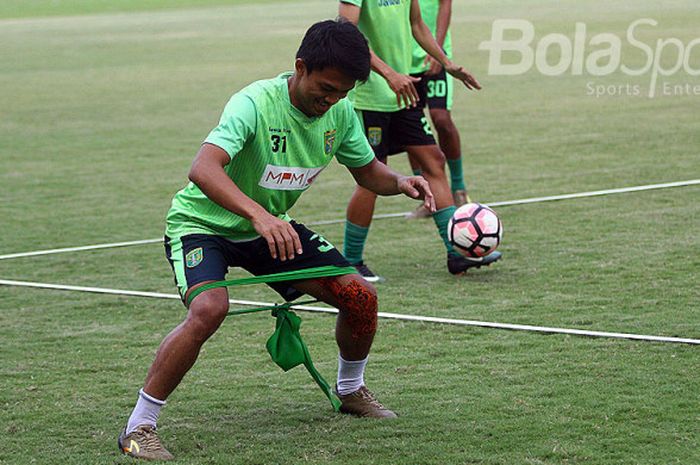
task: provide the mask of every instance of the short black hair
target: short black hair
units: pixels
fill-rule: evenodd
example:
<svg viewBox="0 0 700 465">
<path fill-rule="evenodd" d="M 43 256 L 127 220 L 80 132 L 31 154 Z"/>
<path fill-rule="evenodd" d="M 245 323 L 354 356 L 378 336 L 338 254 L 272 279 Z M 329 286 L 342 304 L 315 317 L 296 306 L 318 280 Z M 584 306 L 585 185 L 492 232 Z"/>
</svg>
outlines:
<svg viewBox="0 0 700 465">
<path fill-rule="evenodd" d="M 334 67 L 357 81 L 366 81 L 370 73 L 370 54 L 367 40 L 355 25 L 343 18 L 335 20 L 327 20 L 315 23 L 307 30 L 295 57 L 302 59 L 309 73 L 329 67 Z"/>
</svg>

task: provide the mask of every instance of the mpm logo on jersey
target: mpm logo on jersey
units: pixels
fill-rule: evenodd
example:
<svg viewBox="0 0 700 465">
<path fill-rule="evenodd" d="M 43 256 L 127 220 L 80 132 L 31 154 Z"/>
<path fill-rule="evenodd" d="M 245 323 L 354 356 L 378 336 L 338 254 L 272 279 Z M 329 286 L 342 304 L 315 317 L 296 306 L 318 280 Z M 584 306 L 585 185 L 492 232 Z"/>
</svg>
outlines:
<svg viewBox="0 0 700 465">
<path fill-rule="evenodd" d="M 307 189 L 317 176 L 324 168 L 305 168 L 276 166 L 268 164 L 265 169 L 258 184 L 259 186 L 275 190 L 303 190 Z"/>
</svg>

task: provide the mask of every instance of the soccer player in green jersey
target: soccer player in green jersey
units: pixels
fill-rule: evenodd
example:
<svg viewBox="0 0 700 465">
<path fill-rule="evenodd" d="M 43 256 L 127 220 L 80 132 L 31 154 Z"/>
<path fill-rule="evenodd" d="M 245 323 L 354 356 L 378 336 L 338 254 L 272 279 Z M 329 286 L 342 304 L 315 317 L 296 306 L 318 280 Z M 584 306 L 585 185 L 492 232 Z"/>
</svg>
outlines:
<svg viewBox="0 0 700 465">
<path fill-rule="evenodd" d="M 410 76 L 412 61 L 411 43 L 413 39 L 451 75 L 455 77 L 469 89 L 480 89 L 479 83 L 468 71 L 449 60 L 422 19 L 418 0 L 340 0 L 339 15 L 358 25 L 370 44 L 372 71 L 368 80 L 357 86 L 351 97 L 364 125 L 367 138 L 378 159 L 385 163 L 388 155 L 406 151 L 420 163 L 422 174 L 429 183 L 434 194 L 437 210 L 432 216 L 447 250 L 447 266 L 450 273 L 460 274 L 472 268 L 491 264 L 501 257 L 499 251 L 477 259 L 464 258 L 453 249 L 447 237 L 447 225 L 455 209 L 453 197 L 445 173 L 445 157 L 436 143 L 423 112 L 424 101 L 416 87 L 423 84 L 421 77 Z M 344 248 L 344 255 L 368 281 L 375 282 L 382 280 L 363 263 L 363 251 L 374 211 L 376 194 L 358 185 L 348 203 Z"/>
<path fill-rule="evenodd" d="M 308 30 L 297 53 L 293 72 L 253 83 L 231 96 L 219 122 L 202 144 L 189 172 L 190 183 L 175 195 L 167 219 L 165 248 L 181 296 L 186 303 L 191 292 L 206 283 L 223 280 L 229 267 L 240 267 L 259 275 L 330 265 L 350 266 L 339 251 L 317 234 L 289 218 L 287 212 L 334 157 L 347 167 L 359 185 L 381 195 L 405 194 L 413 198 L 422 198 L 429 209 L 435 209 L 433 196 L 425 178 L 401 176 L 377 161 L 365 137 L 355 111 L 345 97 L 358 81 L 367 80 L 370 69 L 370 52 L 365 38 L 353 24 L 343 20 L 318 22 Z M 162 405 L 194 364 L 204 342 L 219 328 L 228 311 L 228 293 L 224 286 L 203 291 L 190 302 L 186 319 L 163 339 L 126 426 L 118 440 L 121 452 L 138 458 L 164 460 L 173 459 L 156 434 L 156 423 Z M 375 289 L 357 273 L 334 277 L 269 284 L 288 301 L 307 293 L 339 309 L 335 335 L 339 350 L 339 365 L 336 389 L 344 413 L 380 418 L 396 417 L 395 413 L 381 405 L 364 384 L 364 370 L 377 325 L 377 298 Z"/>
<path fill-rule="evenodd" d="M 414 40 L 413 45 L 413 61 L 411 74 L 425 72 L 424 76 L 426 92 L 426 102 L 429 109 L 430 117 L 437 131 L 439 146 L 445 155 L 450 175 L 450 185 L 454 202 L 457 207 L 467 203 L 469 199 L 463 173 L 460 135 L 451 117 L 454 89 L 452 76 L 448 75 L 440 63 L 431 56 Z M 452 59 L 452 42 L 449 28 L 451 19 L 452 0 L 419 0 L 422 18 L 449 59 Z M 409 216 L 413 218 L 429 217 L 431 213 L 420 206 Z M 409 156 L 414 175 L 421 172 L 418 162 Z"/>
</svg>

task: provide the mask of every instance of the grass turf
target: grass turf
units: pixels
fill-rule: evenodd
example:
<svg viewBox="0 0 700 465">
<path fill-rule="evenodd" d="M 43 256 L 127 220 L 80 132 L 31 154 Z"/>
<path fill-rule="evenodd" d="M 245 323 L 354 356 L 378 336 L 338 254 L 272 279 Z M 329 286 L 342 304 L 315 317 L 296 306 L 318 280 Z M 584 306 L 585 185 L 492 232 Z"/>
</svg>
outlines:
<svg viewBox="0 0 700 465">
<path fill-rule="evenodd" d="M 303 369 L 281 374 L 263 350 L 275 320 L 260 315 L 231 318 L 205 347 L 202 356 L 162 414 L 163 439 L 182 463 L 329 463 L 634 464 L 699 463 L 697 393 L 699 357 L 694 347 L 555 336 L 382 321 L 366 377 L 383 401 L 402 415 L 397 422 L 379 423 L 336 416 Z M 229 94 L 251 81 L 287 70 L 304 30 L 315 20 L 336 15 L 334 3 L 220 5 L 216 2 L 183 1 L 164 11 L 128 12 L 162 7 L 165 3 L 121 4 L 118 15 L 107 2 L 3 2 L 2 17 L 53 15 L 57 17 L 0 20 L 0 96 L 4 102 L 0 122 L 0 173 L 3 226 L 0 253 L 160 236 L 171 195 L 182 186 L 197 145 L 216 122 Z M 382 311 L 699 338 L 698 186 L 676 189 L 499 209 L 506 228 L 503 262 L 459 279 L 446 274 L 442 247 L 430 222 L 376 221 L 365 254 L 371 266 L 389 279 L 379 290 Z M 590 1 L 549 2 L 455 5 L 453 30 L 457 61 L 466 64 L 485 84 L 482 93 L 457 92 L 453 116 L 464 137 L 466 179 L 474 198 L 489 201 L 699 178 L 697 97 L 593 97 L 586 95 L 586 84 L 646 83 L 646 78 L 570 76 L 546 78 L 533 71 L 517 77 L 486 76 L 486 54 L 476 51 L 495 18 L 520 17 L 535 23 L 538 37 L 550 32 L 571 33 L 575 21 L 586 21 L 590 34 L 607 31 L 624 36 L 628 24 L 641 16 L 658 19 L 659 28 L 645 30 L 645 41 L 671 36 L 690 42 L 700 13 L 694 2 L 607 4 L 604 14 Z M 184 315 L 177 302 L 0 287 L 0 340 L 2 344 L 0 435 L 3 441 L 0 463 L 129 463 L 114 446 L 159 341 Z M 0 262 L 0 277 L 84 285 L 175 292 L 160 245 L 143 246 Z M 302 221 L 342 217 L 353 181 L 337 164 L 326 171 L 292 213 Z M 319 370 L 331 380 L 336 366 L 331 316 L 305 315 L 302 330 Z M 274 294 L 261 286 L 232 291 L 234 298 L 274 300 Z M 406 211 L 414 204 L 396 196 L 379 202 L 378 212 Z M 342 244 L 341 225 L 317 227 L 332 243 Z M 644 58 L 628 50 L 623 56 L 632 66 Z M 395 157 L 390 164 L 408 172 L 404 157 Z M 664 79 L 678 83 L 691 78 L 681 74 Z"/>
</svg>

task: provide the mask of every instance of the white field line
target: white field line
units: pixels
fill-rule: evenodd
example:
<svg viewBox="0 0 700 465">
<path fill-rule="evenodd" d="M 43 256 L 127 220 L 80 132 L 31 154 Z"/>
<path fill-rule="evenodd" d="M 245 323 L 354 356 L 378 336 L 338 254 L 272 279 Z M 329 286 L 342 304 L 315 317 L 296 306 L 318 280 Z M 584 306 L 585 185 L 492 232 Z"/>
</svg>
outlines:
<svg viewBox="0 0 700 465">
<path fill-rule="evenodd" d="M 591 197 L 633 192 L 696 185 L 700 185 L 700 179 L 648 185 L 611 189 L 550 196 L 511 200 L 496 202 L 481 202 L 491 207 L 507 206 L 554 201 L 572 199 Z M 373 216 L 373 219 L 384 219 L 389 218 L 404 217 L 410 214 L 410 212 L 401 212 L 399 213 L 379 214 Z M 308 223 L 310 225 L 326 225 L 346 222 L 344 218 L 339 220 L 327 220 Z"/>
<path fill-rule="evenodd" d="M 700 345 L 700 339 L 684 338 L 597 331 L 501 323 L 432 317 L 379 312 L 381 318 L 390 319 L 476 327 L 513 330 L 555 334 L 564 334 L 591 337 L 625 339 L 653 342 L 682 343 L 687 344 Z M 104 294 L 155 298 L 181 300 L 179 296 L 174 294 L 102 288 L 7 280 L 0 279 L 0 285 L 95 293 Z M 290 307 L 294 310 L 335 314 L 337 310 L 333 308 L 302 305 Z M 239 305 L 260 306 L 271 306 L 273 303 L 231 299 L 230 303 Z"/>
<path fill-rule="evenodd" d="M 7 259 L 19 258 L 53 254 L 101 249 L 114 248 L 163 242 L 163 238 L 159 238 L 157 239 L 149 239 L 132 241 L 101 244 L 53 249 L 19 253 L 0 255 L 0 260 Z"/>
<path fill-rule="evenodd" d="M 664 183 L 603 190 L 576 193 L 516 200 L 489 203 L 488 205 L 493 207 L 500 206 L 506 206 L 553 201 L 573 199 L 609 195 L 614 194 L 635 192 L 669 188 L 680 187 L 695 185 L 700 185 L 700 179 L 691 180 L 665 183 Z"/>
<path fill-rule="evenodd" d="M 700 179 L 657 184 L 576 193 L 551 196 L 530 198 L 497 202 L 483 203 L 492 207 L 518 205 L 525 204 L 590 197 L 668 188 L 696 185 L 700 185 Z M 112 248 L 158 243 L 163 242 L 161 238 L 124 242 L 108 243 L 92 245 L 24 252 L 0 255 L 0 260 L 37 256 L 62 253 Z M 336 224 L 345 222 L 345 219 L 335 219 L 314 221 L 305 223 L 310 226 Z M 374 215 L 372 219 L 386 219 L 406 216 L 411 212 L 398 212 L 400 213 L 380 214 Z"/>
</svg>

